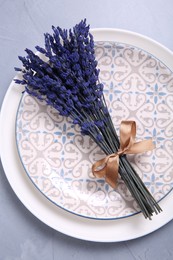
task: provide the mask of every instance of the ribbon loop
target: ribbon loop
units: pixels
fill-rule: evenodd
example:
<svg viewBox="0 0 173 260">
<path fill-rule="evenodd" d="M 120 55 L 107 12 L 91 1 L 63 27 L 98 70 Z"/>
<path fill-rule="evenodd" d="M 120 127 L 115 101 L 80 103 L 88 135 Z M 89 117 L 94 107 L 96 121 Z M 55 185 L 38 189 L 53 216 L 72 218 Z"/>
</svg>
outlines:
<svg viewBox="0 0 173 260">
<path fill-rule="evenodd" d="M 111 154 L 100 160 L 94 163 L 92 167 L 92 172 L 97 178 L 105 177 L 106 182 L 112 187 L 115 188 L 117 184 L 118 175 L 119 161 L 119 157 L 124 154 L 135 154 L 153 150 L 155 147 L 152 141 L 152 139 L 140 141 L 141 142 L 135 142 L 136 132 L 136 122 L 134 121 L 122 121 L 120 127 L 120 146 L 119 150 L 115 153 Z"/>
</svg>

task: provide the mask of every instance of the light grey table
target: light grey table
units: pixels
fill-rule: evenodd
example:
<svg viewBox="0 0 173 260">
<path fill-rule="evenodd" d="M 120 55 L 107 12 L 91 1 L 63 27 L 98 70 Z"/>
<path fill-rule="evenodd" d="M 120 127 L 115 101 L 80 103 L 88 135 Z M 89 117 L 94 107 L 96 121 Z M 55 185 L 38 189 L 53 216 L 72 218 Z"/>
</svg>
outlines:
<svg viewBox="0 0 173 260">
<path fill-rule="evenodd" d="M 58 25 L 65 28 L 69 28 L 77 23 L 82 19 L 86 17 L 92 28 L 101 27 L 108 27 L 125 29 L 137 32 L 150 37 L 161 43 L 173 51 L 173 0 L 118 0 L 109 0 L 105 1 L 101 0 L 52 0 L 48 1 L 44 0 L 0 0 L 0 102 L 2 103 L 4 96 L 11 81 L 15 74 L 13 66 L 21 66 L 16 56 L 23 55 L 26 47 L 33 49 L 35 45 L 43 43 L 43 33 L 51 30 L 51 25 Z M 169 260 L 173 259 L 173 221 L 153 233 L 138 239 L 125 242 L 115 243 L 98 243 L 83 241 L 69 237 L 51 229 L 33 216 L 21 203 L 11 188 L 6 178 L 5 174 L 0 164 L 0 260 L 43 260 L 66 259 L 106 259 L 139 260 L 150 260 L 154 259 L 161 260 Z"/>
</svg>

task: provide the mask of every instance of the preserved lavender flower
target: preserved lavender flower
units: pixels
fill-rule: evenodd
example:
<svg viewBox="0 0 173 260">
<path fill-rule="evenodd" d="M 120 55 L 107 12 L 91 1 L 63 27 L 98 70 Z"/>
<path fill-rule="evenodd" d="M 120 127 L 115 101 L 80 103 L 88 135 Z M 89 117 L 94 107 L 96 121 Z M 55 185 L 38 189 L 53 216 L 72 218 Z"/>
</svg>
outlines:
<svg viewBox="0 0 173 260">
<path fill-rule="evenodd" d="M 25 91 L 40 100 L 44 100 L 49 105 L 59 111 L 60 115 L 71 117 L 73 124 L 79 124 L 81 129 L 81 133 L 89 135 L 100 147 L 107 155 L 117 152 L 119 148 L 119 141 L 106 105 L 103 93 L 103 84 L 99 82 L 99 71 L 94 51 L 94 40 L 89 31 L 89 27 L 84 19 L 71 30 L 67 31 L 60 28 L 52 26 L 53 31 L 53 35 L 45 33 L 45 48 L 36 45 L 36 50 L 46 57 L 47 61 L 41 58 L 30 50 L 26 49 L 27 57 L 19 57 L 23 65 L 23 69 L 15 68 L 18 71 L 22 71 L 23 79 L 21 80 L 16 79 L 15 82 L 19 84 L 25 85 Z M 140 207 L 145 217 L 151 218 L 153 212 L 159 213 L 161 210 L 159 206 L 144 185 L 142 181 L 127 160 L 125 156 L 121 156 L 120 161 L 119 173 Z"/>
</svg>

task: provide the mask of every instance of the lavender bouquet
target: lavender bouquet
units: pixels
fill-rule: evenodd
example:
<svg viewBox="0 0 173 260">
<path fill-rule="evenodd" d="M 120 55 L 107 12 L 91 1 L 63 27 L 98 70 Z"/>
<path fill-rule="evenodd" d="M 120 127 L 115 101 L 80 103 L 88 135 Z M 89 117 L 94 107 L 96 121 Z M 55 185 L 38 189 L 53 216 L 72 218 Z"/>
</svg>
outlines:
<svg viewBox="0 0 173 260">
<path fill-rule="evenodd" d="M 120 146 L 120 142 L 112 122 L 105 100 L 103 93 L 103 85 L 99 80 L 99 71 L 97 68 L 97 62 L 94 53 L 94 42 L 93 37 L 89 31 L 89 26 L 86 25 L 86 20 L 83 20 L 71 30 L 63 30 L 59 27 L 52 27 L 53 31 L 53 35 L 45 33 L 45 49 L 36 45 L 36 49 L 41 55 L 36 55 L 30 50 L 26 48 L 27 57 L 18 56 L 23 64 L 23 68 L 14 68 L 22 73 L 22 80 L 15 79 L 16 83 L 24 85 L 26 92 L 42 101 L 46 101 L 47 105 L 51 106 L 58 110 L 60 115 L 72 118 L 72 124 L 78 124 L 81 130 L 81 134 L 88 135 L 93 139 L 106 155 L 114 154 L 119 151 Z M 150 219 L 155 211 L 156 214 L 162 210 L 149 192 L 138 175 L 127 160 L 124 153 L 119 159 L 119 166 L 118 170 L 122 179 L 135 199 L 145 217 Z M 45 58 L 40 58 L 42 56 Z"/>
</svg>

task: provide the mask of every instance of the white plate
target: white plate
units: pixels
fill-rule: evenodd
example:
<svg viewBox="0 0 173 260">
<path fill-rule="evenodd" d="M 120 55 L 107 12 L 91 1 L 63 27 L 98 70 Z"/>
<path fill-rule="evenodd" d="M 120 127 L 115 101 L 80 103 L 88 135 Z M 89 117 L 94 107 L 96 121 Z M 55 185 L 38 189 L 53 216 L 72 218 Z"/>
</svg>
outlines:
<svg viewBox="0 0 173 260">
<path fill-rule="evenodd" d="M 127 240 L 139 237 L 149 233 L 157 229 L 165 224 L 173 218 L 173 210 L 172 206 L 173 194 L 172 192 L 163 199 L 160 204 L 163 209 L 162 213 L 156 216 L 154 216 L 152 221 L 147 220 L 140 214 L 125 219 L 111 220 L 95 220 L 82 218 L 69 213 L 59 208 L 45 198 L 33 185 L 25 173 L 18 156 L 15 141 L 15 124 L 16 114 L 21 95 L 21 89 L 12 82 L 8 90 L 2 106 L 1 115 L 0 143 L 1 151 L 1 157 L 6 175 L 12 187 L 16 194 L 22 202 L 35 216 L 48 225 L 61 232 L 68 235 L 86 240 L 105 242 L 114 241 L 120 241 Z M 116 41 L 134 45 L 147 51 L 159 59 L 169 68 L 173 71 L 173 55 L 169 50 L 157 43 L 143 36 L 131 32 L 109 29 L 98 29 L 92 31 L 92 32 L 96 41 Z"/>
<path fill-rule="evenodd" d="M 28 175 L 36 187 L 51 201 L 64 209 L 78 215 L 91 218 L 102 219 L 114 219 L 131 216 L 139 212 L 139 208 L 136 202 L 129 192 L 123 181 L 119 177 L 117 186 L 114 190 L 105 182 L 104 178 L 95 178 L 91 172 L 92 164 L 105 156 L 98 146 L 93 141 L 89 136 L 81 136 L 79 127 L 71 124 L 70 119 L 59 115 L 57 111 L 51 107 L 25 93 L 22 97 L 17 114 L 16 125 L 16 133 L 17 145 L 22 163 Z M 173 155 L 171 150 L 173 145 L 173 136 L 171 128 L 173 123 L 173 112 L 171 115 L 172 97 L 171 88 L 173 80 L 173 73 L 162 62 L 152 55 L 140 48 L 134 46 L 116 42 L 96 42 L 95 44 L 95 53 L 100 71 L 99 79 L 104 85 L 104 96 L 117 133 L 119 133 L 119 127 L 122 120 L 134 120 L 137 125 L 137 134 L 136 138 L 142 140 L 150 138 L 156 143 L 155 149 L 147 153 L 128 156 L 128 159 L 136 170 L 154 198 L 159 201 L 169 193 L 173 186 L 173 166 L 172 168 Z"/>
</svg>

